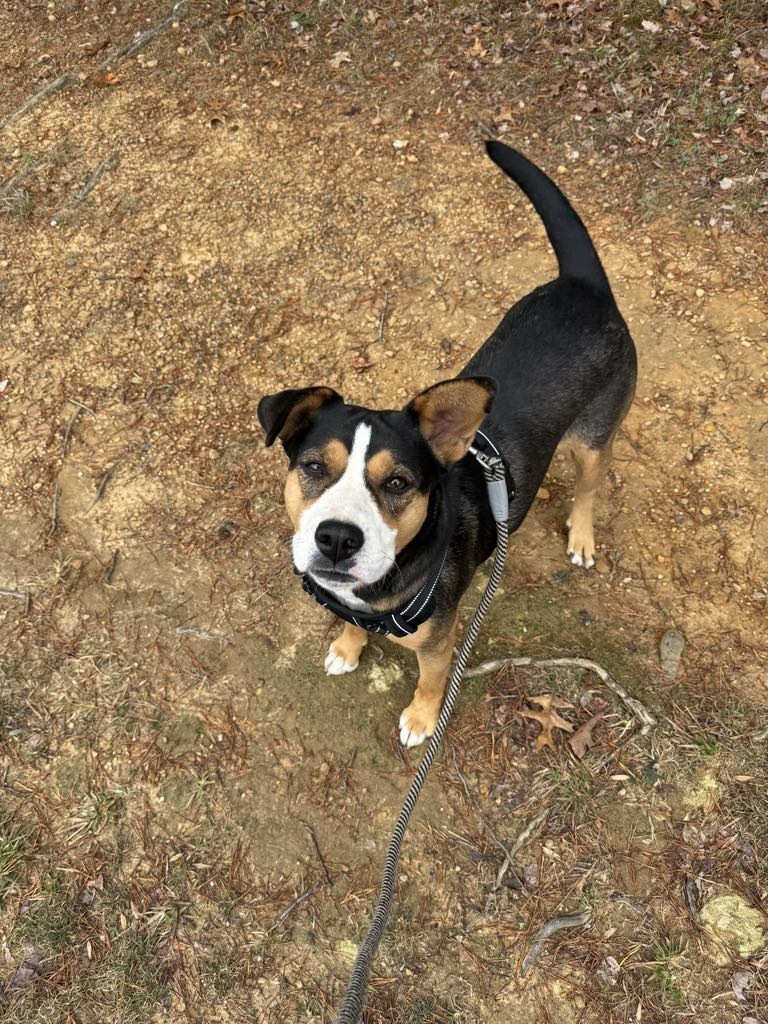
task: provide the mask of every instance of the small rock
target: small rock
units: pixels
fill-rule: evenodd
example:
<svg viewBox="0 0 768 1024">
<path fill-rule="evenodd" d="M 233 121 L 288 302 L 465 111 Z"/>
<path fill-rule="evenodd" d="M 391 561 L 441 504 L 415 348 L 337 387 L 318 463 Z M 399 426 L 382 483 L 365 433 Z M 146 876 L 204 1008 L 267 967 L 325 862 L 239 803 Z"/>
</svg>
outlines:
<svg viewBox="0 0 768 1024">
<path fill-rule="evenodd" d="M 404 150 L 409 144 L 409 140 L 403 140 L 399 139 L 393 141 L 392 146 L 397 150 Z"/>
<path fill-rule="evenodd" d="M 612 569 L 612 565 L 609 559 L 604 554 L 598 554 L 596 558 L 594 567 L 596 571 L 601 574 L 608 574 Z"/>
<path fill-rule="evenodd" d="M 703 516 L 708 517 L 712 516 L 713 512 L 711 507 L 705 505 L 701 507 L 700 511 Z"/>
<path fill-rule="evenodd" d="M 371 669 L 368 675 L 369 682 L 368 691 L 371 693 L 387 693 L 396 684 L 402 681 L 404 673 L 401 667 L 396 663 L 392 663 L 383 667 L 375 664 Z"/>
<path fill-rule="evenodd" d="M 697 298 L 702 298 L 705 294 L 704 290 L 700 287 L 696 289 L 695 294 Z"/>
<path fill-rule="evenodd" d="M 540 487 L 537 492 L 536 496 L 538 500 L 545 501 L 549 501 L 551 496 L 550 491 L 545 487 Z"/>
<path fill-rule="evenodd" d="M 712 945 L 712 958 L 721 966 L 727 965 L 735 955 L 748 958 L 762 949 L 766 940 L 765 930 L 767 921 L 760 912 L 747 904 L 741 897 L 735 894 L 716 896 L 703 906 L 699 920 Z"/>
</svg>

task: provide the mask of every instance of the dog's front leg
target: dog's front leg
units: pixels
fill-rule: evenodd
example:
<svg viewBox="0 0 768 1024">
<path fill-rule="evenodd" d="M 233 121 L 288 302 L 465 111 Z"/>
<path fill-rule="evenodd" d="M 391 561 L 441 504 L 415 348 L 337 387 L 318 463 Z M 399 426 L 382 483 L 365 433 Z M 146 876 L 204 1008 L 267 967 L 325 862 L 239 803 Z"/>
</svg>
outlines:
<svg viewBox="0 0 768 1024">
<path fill-rule="evenodd" d="M 368 634 L 365 630 L 347 622 L 338 638 L 331 643 L 325 659 L 325 670 L 328 675 L 339 675 L 353 671 L 358 667 L 360 655 L 368 640 Z"/>
<path fill-rule="evenodd" d="M 434 623 L 430 620 L 423 624 L 412 637 L 392 639 L 396 643 L 416 651 L 419 667 L 419 678 L 413 699 L 400 716 L 400 739 L 402 744 L 409 747 L 417 746 L 433 733 L 438 719 L 452 658 L 457 629 L 457 618 L 455 614 L 444 623 Z"/>
</svg>

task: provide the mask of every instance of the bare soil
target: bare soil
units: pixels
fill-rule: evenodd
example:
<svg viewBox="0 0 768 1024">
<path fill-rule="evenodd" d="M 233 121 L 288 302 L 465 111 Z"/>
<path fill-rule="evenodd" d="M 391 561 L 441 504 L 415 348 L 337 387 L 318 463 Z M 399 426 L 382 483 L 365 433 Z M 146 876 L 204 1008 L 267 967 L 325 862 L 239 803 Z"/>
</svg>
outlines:
<svg viewBox="0 0 768 1024">
<path fill-rule="evenodd" d="M 0 668 L 3 759 L 0 842 L 0 935 L 7 967 L 3 999 L 8 1021 L 332 1021 L 354 952 L 369 919 L 389 831 L 416 762 L 398 748 L 395 725 L 413 686 L 414 664 L 394 647 L 370 645 L 356 674 L 329 680 L 321 667 L 334 624 L 301 593 L 290 567 L 290 529 L 281 506 L 282 454 L 264 450 L 254 410 L 262 393 L 322 381 L 357 403 L 390 408 L 459 369 L 514 300 L 553 274 L 554 261 L 532 209 L 485 158 L 479 141 L 490 130 L 529 153 L 560 182 L 589 225 L 640 353 L 639 394 L 621 432 L 597 517 L 601 573 L 573 568 L 563 553 L 571 468 L 558 456 L 528 520 L 513 539 L 506 578 L 474 658 L 577 656 L 596 660 L 661 719 L 649 737 L 592 673 L 510 669 L 469 683 L 406 844 L 396 910 L 384 939 L 365 1022 L 766 1020 L 767 947 L 722 952 L 699 915 L 715 896 L 732 895 L 768 923 L 766 849 L 768 330 L 764 111 L 768 42 L 758 4 L 550 4 L 329 4 L 193 3 L 140 54 L 109 64 L 110 55 L 168 14 L 171 4 L 65 3 L 8 3 L 0 13 L 0 124 L 63 72 L 80 78 L 0 131 Z M 577 726 L 607 702 L 592 748 L 581 762 L 568 749 L 535 751 L 536 724 L 518 715 L 539 692 L 557 692 L 575 705 L 564 714 Z M 524 979 L 518 969 L 539 926 L 557 914 L 590 910 L 590 925 L 555 935 Z M 662 677 L 657 644 L 671 626 L 687 638 L 677 680 Z M 549 812 L 497 887 L 503 851 L 543 808 Z M 463 606 L 468 618 L 483 587 L 482 573 Z"/>
</svg>

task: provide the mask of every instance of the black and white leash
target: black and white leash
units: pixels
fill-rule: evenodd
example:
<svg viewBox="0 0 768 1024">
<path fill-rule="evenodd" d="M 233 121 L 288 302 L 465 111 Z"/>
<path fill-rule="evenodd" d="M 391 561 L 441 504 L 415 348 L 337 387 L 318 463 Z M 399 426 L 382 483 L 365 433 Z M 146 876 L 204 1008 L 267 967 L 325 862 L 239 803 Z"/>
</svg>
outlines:
<svg viewBox="0 0 768 1024">
<path fill-rule="evenodd" d="M 373 918 L 368 931 L 359 948 L 335 1024 L 358 1024 L 366 994 L 371 968 L 386 925 L 394 895 L 398 862 L 406 830 L 430 768 L 436 756 L 459 693 L 464 674 L 483 622 L 503 573 L 508 541 L 509 495 L 507 490 L 505 464 L 499 458 L 474 450 L 473 454 L 482 466 L 487 485 L 489 500 L 496 524 L 497 541 L 493 564 L 485 591 L 472 619 L 455 662 L 435 730 L 421 759 L 397 820 L 386 855 L 383 877 Z"/>
</svg>

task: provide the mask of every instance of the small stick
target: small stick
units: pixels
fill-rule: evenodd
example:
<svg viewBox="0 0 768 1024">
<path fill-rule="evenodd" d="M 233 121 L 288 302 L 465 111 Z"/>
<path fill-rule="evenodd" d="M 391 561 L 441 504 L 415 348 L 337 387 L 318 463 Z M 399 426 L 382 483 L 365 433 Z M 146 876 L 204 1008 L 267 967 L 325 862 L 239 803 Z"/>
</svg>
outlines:
<svg viewBox="0 0 768 1024">
<path fill-rule="evenodd" d="M 520 976 L 524 978 L 528 971 L 540 954 L 547 939 L 559 931 L 565 929 L 585 926 L 590 920 L 591 916 L 589 912 L 574 914 L 558 916 L 543 924 L 536 934 L 529 950 L 521 965 Z"/>
<path fill-rule="evenodd" d="M 0 188 L 0 198 L 3 198 L 9 194 L 17 184 L 36 172 L 43 164 L 44 160 L 38 160 L 25 166 L 4 183 Z"/>
<path fill-rule="evenodd" d="M 473 678 L 497 671 L 506 666 L 519 667 L 578 667 L 594 672 L 608 688 L 612 690 L 629 709 L 641 724 L 640 735 L 645 735 L 658 724 L 656 717 L 638 700 L 630 696 L 627 692 L 606 670 L 591 660 L 579 658 L 538 659 L 530 657 L 514 658 L 488 661 L 465 673 L 465 678 Z"/>
<path fill-rule="evenodd" d="M 193 626 L 180 626 L 176 628 L 176 633 L 182 635 L 191 635 L 201 639 L 221 642 L 228 645 L 233 644 L 230 639 L 222 635 L 206 631 Z"/>
<path fill-rule="evenodd" d="M 382 309 L 379 318 L 379 325 L 378 342 L 381 343 L 383 342 L 386 317 L 389 295 L 388 291 L 385 291 L 383 308 Z"/>
<path fill-rule="evenodd" d="M 72 398 L 68 398 L 67 401 L 83 410 L 95 415 L 95 411 L 90 407 Z"/>
<path fill-rule="evenodd" d="M 61 489 L 60 484 L 56 483 L 54 491 L 50 521 L 50 525 L 47 536 L 51 538 L 57 530 L 58 505 Z"/>
<path fill-rule="evenodd" d="M 85 512 L 89 512 L 102 497 L 105 489 L 117 466 L 117 462 L 105 470 L 100 479 L 95 496 L 91 504 Z"/>
<path fill-rule="evenodd" d="M 80 83 L 80 79 L 75 75 L 67 73 L 60 76 L 31 97 L 0 125 L 0 132 L 20 119 L 27 113 L 56 93 Z"/>
<path fill-rule="evenodd" d="M 79 191 L 73 198 L 72 203 L 82 203 L 98 183 L 105 172 L 109 170 L 114 170 L 117 165 L 117 155 L 113 153 L 99 163 L 91 176 Z"/>
<path fill-rule="evenodd" d="M 85 408 L 78 403 L 75 403 L 77 407 L 68 422 L 62 444 L 62 457 L 66 456 L 69 444 L 71 432 L 77 419 L 82 413 Z"/>
<path fill-rule="evenodd" d="M 31 593 L 27 591 L 23 592 L 11 589 L 0 587 L 0 596 L 2 596 L 22 600 L 25 602 L 24 615 L 28 614 L 31 606 Z"/>
<path fill-rule="evenodd" d="M 269 934 L 278 928 L 289 915 L 294 910 L 308 899 L 319 891 L 317 886 L 306 891 L 296 899 L 284 910 L 280 914 L 273 925 L 268 929 L 267 934 Z"/>
<path fill-rule="evenodd" d="M 323 873 L 325 885 L 331 887 L 333 883 L 328 871 L 322 855 L 316 835 L 312 827 L 305 823 L 305 827 L 309 834 L 313 843 L 317 857 L 320 863 Z"/>
<path fill-rule="evenodd" d="M 120 553 L 119 549 L 114 549 L 108 566 L 104 575 L 103 579 L 106 584 L 110 584 L 115 570 L 118 557 Z"/>
<path fill-rule="evenodd" d="M 535 816 L 523 830 L 509 849 L 504 849 L 505 859 L 499 870 L 494 886 L 494 891 L 499 889 L 508 868 L 513 869 L 512 859 L 527 842 L 540 825 L 542 825 L 549 815 L 551 809 L 545 809 Z"/>
<path fill-rule="evenodd" d="M 150 42 L 173 24 L 185 11 L 189 0 L 176 0 L 167 18 L 153 27 L 140 34 L 134 41 L 120 49 L 105 60 L 100 66 L 100 70 L 105 70 L 110 68 L 119 61 L 143 51 Z"/>
</svg>

